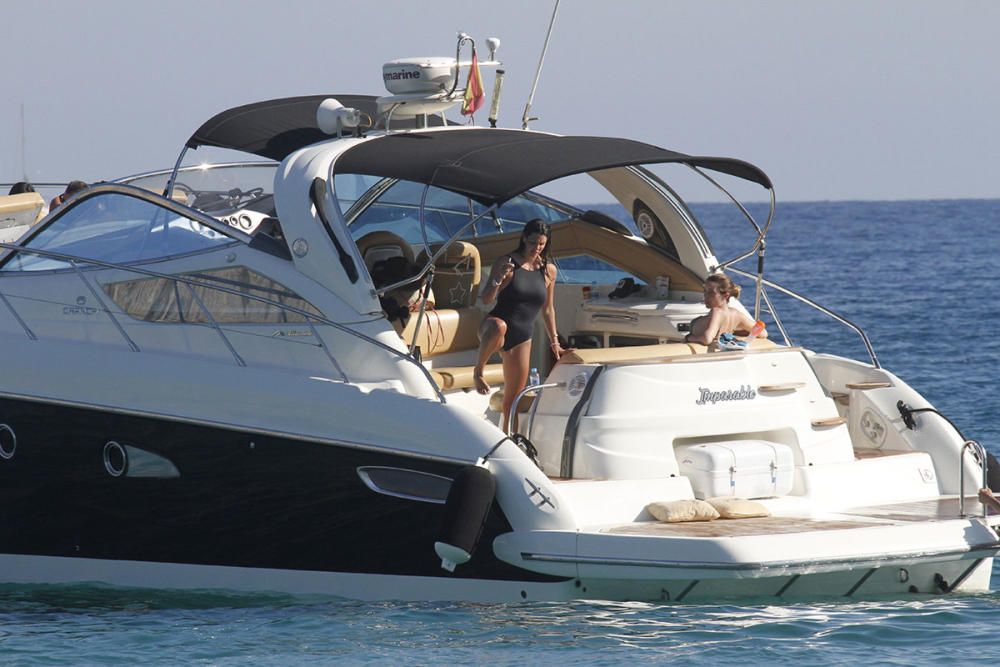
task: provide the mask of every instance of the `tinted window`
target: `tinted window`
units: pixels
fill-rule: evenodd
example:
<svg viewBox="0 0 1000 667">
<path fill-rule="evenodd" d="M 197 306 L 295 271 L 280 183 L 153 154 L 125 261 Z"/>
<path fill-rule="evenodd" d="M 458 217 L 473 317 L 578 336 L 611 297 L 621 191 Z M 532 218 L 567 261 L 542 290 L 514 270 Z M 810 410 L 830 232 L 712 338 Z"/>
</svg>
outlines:
<svg viewBox="0 0 1000 667">
<path fill-rule="evenodd" d="M 210 321 L 202 307 L 202 303 L 217 323 L 294 323 L 307 321 L 304 316 L 283 309 L 277 305 L 247 298 L 242 295 L 264 298 L 281 305 L 293 307 L 316 315 L 320 314 L 318 310 L 291 290 L 265 276 L 240 265 L 224 268 L 181 275 L 202 284 L 190 285 L 165 278 L 149 277 L 103 285 L 104 290 L 121 309 L 133 318 L 151 322 L 178 323 L 182 322 L 205 323 Z M 223 287 L 227 292 L 214 288 Z"/>
<path fill-rule="evenodd" d="M 132 196 L 115 193 L 105 193 L 89 198 L 72 207 L 28 242 L 26 247 L 114 263 L 130 263 L 207 250 L 235 241 L 198 222 L 150 202 Z M 70 264 L 61 260 L 19 253 L 3 266 L 4 271 L 32 271 L 70 268 Z"/>
</svg>

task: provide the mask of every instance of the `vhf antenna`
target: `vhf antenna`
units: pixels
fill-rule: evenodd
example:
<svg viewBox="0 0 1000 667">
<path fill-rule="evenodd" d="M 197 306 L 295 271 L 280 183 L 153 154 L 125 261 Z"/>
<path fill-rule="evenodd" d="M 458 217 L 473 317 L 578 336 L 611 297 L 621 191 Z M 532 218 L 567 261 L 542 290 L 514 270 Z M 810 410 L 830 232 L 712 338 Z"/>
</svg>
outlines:
<svg viewBox="0 0 1000 667">
<path fill-rule="evenodd" d="M 522 118 L 522 130 L 527 130 L 530 121 L 538 119 L 530 116 L 530 112 L 544 60 L 558 11 L 559 4 L 559 0 L 555 0 L 554 8 L 545 40 L 542 52 L 534 80 L 528 100 L 526 104 Z"/>
</svg>

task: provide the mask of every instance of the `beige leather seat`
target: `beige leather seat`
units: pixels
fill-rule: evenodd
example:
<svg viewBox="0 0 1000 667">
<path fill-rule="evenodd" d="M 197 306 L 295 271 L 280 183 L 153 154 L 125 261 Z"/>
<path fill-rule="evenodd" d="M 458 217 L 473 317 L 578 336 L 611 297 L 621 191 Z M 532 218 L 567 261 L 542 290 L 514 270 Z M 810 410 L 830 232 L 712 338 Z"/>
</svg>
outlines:
<svg viewBox="0 0 1000 667">
<path fill-rule="evenodd" d="M 471 243 L 456 241 L 435 262 L 435 274 L 433 286 L 437 299 L 437 308 L 465 308 L 474 306 L 478 297 L 481 265 L 478 249 Z M 417 258 L 418 265 L 423 266 L 427 261 L 429 255 L 423 250 Z M 437 252 L 441 245 L 431 246 L 431 253 Z"/>
<path fill-rule="evenodd" d="M 45 203 L 41 195 L 36 192 L 29 192 L 15 195 L 0 196 L 0 219 L 10 226 L 14 224 L 23 225 L 30 225 L 42 218 L 41 213 L 44 207 Z"/>
<path fill-rule="evenodd" d="M 389 258 L 399 256 L 404 257 L 411 265 L 415 259 L 412 248 L 404 239 L 393 233 L 386 231 L 374 231 L 358 239 L 357 245 L 366 266 L 370 272 L 376 262 Z"/>
</svg>

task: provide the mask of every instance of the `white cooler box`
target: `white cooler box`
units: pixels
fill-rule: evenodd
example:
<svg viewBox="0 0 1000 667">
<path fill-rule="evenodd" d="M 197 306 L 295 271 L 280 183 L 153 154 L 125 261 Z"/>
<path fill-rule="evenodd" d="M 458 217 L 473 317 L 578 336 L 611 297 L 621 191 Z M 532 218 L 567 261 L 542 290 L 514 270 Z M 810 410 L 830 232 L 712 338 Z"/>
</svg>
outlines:
<svg viewBox="0 0 1000 667">
<path fill-rule="evenodd" d="M 734 440 L 702 444 L 677 446 L 675 452 L 681 473 L 689 478 L 696 497 L 700 499 L 718 496 L 733 496 L 745 498 L 760 498 L 787 495 L 793 487 L 794 462 L 791 448 L 783 444 L 760 440 Z"/>
</svg>

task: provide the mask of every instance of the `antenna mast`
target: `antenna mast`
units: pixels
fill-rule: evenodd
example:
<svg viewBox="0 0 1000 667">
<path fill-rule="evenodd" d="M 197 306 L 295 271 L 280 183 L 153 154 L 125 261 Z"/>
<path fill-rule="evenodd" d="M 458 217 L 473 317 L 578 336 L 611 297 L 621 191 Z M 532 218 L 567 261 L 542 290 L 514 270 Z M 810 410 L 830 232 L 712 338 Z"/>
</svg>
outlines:
<svg viewBox="0 0 1000 667">
<path fill-rule="evenodd" d="M 555 4 L 541 55 L 531 91 L 522 116 L 522 129 L 527 130 L 530 121 L 538 119 L 530 117 L 530 112 L 540 76 L 541 71 L 556 18 L 560 0 L 555 0 Z"/>
<path fill-rule="evenodd" d="M 25 143 L 24 102 L 22 102 L 20 106 L 20 132 L 19 136 L 21 168 L 22 172 L 22 179 L 25 183 L 29 181 L 27 173 L 25 154 L 26 154 Z"/>
</svg>

